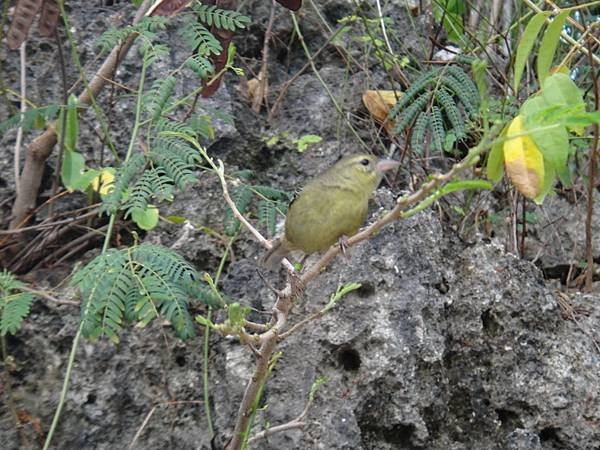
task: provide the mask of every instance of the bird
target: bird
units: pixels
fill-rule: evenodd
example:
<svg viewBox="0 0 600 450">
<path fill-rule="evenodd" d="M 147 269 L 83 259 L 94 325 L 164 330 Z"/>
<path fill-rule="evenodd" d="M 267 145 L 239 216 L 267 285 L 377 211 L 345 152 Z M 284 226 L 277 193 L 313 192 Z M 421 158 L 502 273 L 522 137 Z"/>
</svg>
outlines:
<svg viewBox="0 0 600 450">
<path fill-rule="evenodd" d="M 369 154 L 358 154 L 345 157 L 306 184 L 289 206 L 286 216 L 283 236 L 275 240 L 272 247 L 262 258 L 262 266 L 275 271 L 283 259 L 293 251 L 300 250 L 306 255 L 326 250 L 332 245 L 339 241 L 344 251 L 344 244 L 348 237 L 356 234 L 367 218 L 369 198 L 380 182 L 384 173 L 399 167 L 399 162 L 389 159 L 381 159 Z"/>
</svg>

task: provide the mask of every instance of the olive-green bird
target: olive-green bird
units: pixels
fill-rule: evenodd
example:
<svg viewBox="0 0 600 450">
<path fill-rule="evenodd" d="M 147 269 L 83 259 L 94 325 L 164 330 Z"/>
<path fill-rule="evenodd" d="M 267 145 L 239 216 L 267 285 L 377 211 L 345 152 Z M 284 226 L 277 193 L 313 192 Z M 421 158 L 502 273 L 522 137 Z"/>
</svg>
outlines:
<svg viewBox="0 0 600 450">
<path fill-rule="evenodd" d="M 343 158 L 328 170 L 319 175 L 305 186 L 290 205 L 286 216 L 284 236 L 278 239 L 263 259 L 263 264 L 273 271 L 291 251 L 302 250 L 306 255 L 326 250 L 337 241 L 354 235 L 365 221 L 368 213 L 368 200 L 380 182 L 384 172 L 398 167 L 399 163 L 392 160 L 378 160 L 375 156 L 359 154 Z"/>
</svg>

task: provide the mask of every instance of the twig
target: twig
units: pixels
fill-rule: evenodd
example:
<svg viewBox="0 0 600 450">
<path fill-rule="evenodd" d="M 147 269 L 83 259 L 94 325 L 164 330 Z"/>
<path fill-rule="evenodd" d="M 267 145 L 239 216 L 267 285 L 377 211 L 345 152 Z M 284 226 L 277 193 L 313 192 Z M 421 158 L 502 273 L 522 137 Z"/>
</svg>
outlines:
<svg viewBox="0 0 600 450">
<path fill-rule="evenodd" d="M 262 54 L 262 65 L 257 77 L 258 81 L 258 86 L 253 98 L 252 109 L 254 112 L 259 113 L 263 100 L 266 104 L 266 99 L 268 88 L 268 67 L 269 45 L 272 35 L 272 30 L 275 14 L 275 9 L 276 1 L 272 0 L 269 19 L 265 33 Z"/>
<path fill-rule="evenodd" d="M 38 297 L 44 298 L 44 299 L 56 304 L 63 305 L 70 305 L 79 306 L 81 302 L 75 301 L 58 299 L 48 294 L 47 292 L 34 289 L 29 287 L 25 285 L 20 287 L 19 289 L 33 294 Z"/>
<path fill-rule="evenodd" d="M 587 264 L 585 284 L 586 291 L 591 292 L 593 287 L 593 269 L 594 265 L 592 240 L 593 236 L 592 228 L 593 210 L 593 198 L 597 166 L 597 153 L 600 134 L 600 128 L 597 122 L 594 125 L 594 136 L 590 153 L 588 181 L 587 209 L 586 220 L 586 248 Z M 596 111 L 600 110 L 600 87 L 596 75 L 595 64 L 595 60 L 592 56 L 592 48 L 589 37 L 586 41 L 588 52 L 588 58 L 593 86 L 595 99 L 594 106 Z"/>
<path fill-rule="evenodd" d="M 133 449 L 137 441 L 140 437 L 144 429 L 149 422 L 156 409 L 161 406 L 176 406 L 184 404 L 202 404 L 202 401 L 170 401 L 161 403 L 155 405 L 146 416 L 140 427 L 138 429 L 131 442 L 127 448 L 129 450 Z"/>
<path fill-rule="evenodd" d="M 20 160 L 23 132 L 23 125 L 24 117 L 27 107 L 25 99 L 26 99 L 26 47 L 27 39 L 21 45 L 19 50 L 20 60 L 20 110 L 21 114 L 20 119 L 21 122 L 17 131 L 14 156 L 14 175 L 16 191 L 16 195 L 19 196 L 20 170 Z"/>
</svg>

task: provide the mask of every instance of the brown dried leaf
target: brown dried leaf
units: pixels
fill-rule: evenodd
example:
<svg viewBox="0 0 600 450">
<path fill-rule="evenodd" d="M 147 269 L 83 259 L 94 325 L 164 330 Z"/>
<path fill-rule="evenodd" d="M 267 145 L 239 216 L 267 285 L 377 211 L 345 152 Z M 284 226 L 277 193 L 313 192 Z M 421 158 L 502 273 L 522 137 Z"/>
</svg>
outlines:
<svg viewBox="0 0 600 450">
<path fill-rule="evenodd" d="M 16 6 L 14 15 L 7 36 L 7 42 L 10 49 L 15 51 L 26 40 L 32 23 L 35 16 L 38 12 L 42 4 L 42 0 L 19 0 Z"/>
<path fill-rule="evenodd" d="M 52 36 L 57 25 L 60 12 L 56 0 L 45 0 L 43 3 L 41 15 L 38 24 L 39 31 L 42 36 L 48 37 Z"/>
<path fill-rule="evenodd" d="M 283 6 L 293 11 L 297 11 L 301 6 L 302 4 L 302 0 L 275 0 Z"/>
<path fill-rule="evenodd" d="M 153 4 L 146 14 L 146 16 L 161 16 L 170 17 L 175 15 L 181 10 L 188 6 L 193 2 L 190 0 L 159 0 Z"/>
<path fill-rule="evenodd" d="M 401 97 L 402 93 L 398 91 L 382 90 L 368 90 L 363 93 L 362 100 L 373 119 L 382 125 L 388 134 L 393 134 L 393 124 L 388 119 L 389 112 L 396 102 L 396 99 Z"/>
</svg>

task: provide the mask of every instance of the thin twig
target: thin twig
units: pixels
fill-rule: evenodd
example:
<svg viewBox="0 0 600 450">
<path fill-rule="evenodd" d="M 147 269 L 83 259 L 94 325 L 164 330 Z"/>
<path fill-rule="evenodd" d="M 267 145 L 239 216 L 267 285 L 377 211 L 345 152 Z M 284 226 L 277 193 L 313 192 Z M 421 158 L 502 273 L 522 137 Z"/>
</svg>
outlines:
<svg viewBox="0 0 600 450">
<path fill-rule="evenodd" d="M 156 409 L 161 406 L 176 406 L 184 404 L 202 404 L 202 401 L 170 401 L 157 404 L 151 409 L 138 429 L 131 442 L 127 448 L 129 450 L 133 449 L 137 441 L 140 437 L 144 429 L 149 422 Z"/>
<path fill-rule="evenodd" d="M 24 117 L 27 107 L 25 99 L 26 99 L 26 45 L 27 41 L 25 40 L 21 45 L 19 50 L 20 60 L 20 110 L 21 114 L 20 119 L 20 123 L 17 132 L 14 155 L 14 168 L 15 190 L 17 196 L 19 195 L 20 171 L 20 159 L 23 134 L 23 125 Z"/>
<path fill-rule="evenodd" d="M 264 101 L 266 105 L 268 86 L 268 68 L 269 46 L 272 35 L 272 30 L 275 14 L 275 9 L 276 1 L 272 0 L 269 19 L 265 33 L 262 54 L 262 64 L 257 78 L 258 80 L 258 86 L 255 92 L 252 104 L 252 110 L 258 114 L 260 111 L 261 105 Z"/>
<path fill-rule="evenodd" d="M 56 304 L 63 305 L 70 305 L 79 306 L 81 302 L 69 300 L 64 300 L 58 299 L 50 295 L 46 292 L 31 288 L 25 285 L 19 288 L 19 289 L 30 293 L 36 296 L 44 299 Z"/>
</svg>

